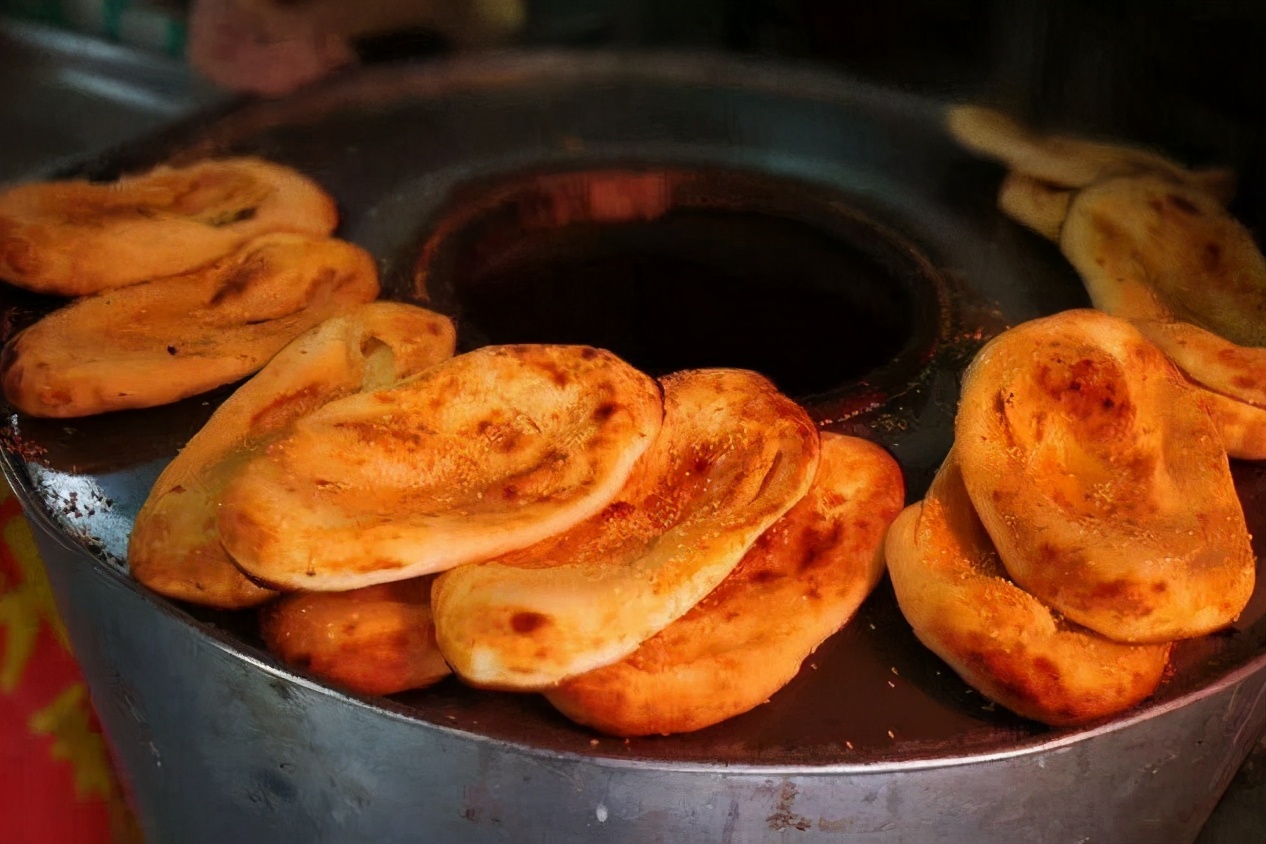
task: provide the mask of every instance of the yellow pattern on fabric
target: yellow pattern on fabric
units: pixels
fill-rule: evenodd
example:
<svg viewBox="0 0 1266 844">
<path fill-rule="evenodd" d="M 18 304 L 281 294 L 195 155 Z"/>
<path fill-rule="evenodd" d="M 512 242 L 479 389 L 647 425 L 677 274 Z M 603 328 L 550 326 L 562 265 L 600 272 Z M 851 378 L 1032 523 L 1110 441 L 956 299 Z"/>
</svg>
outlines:
<svg viewBox="0 0 1266 844">
<path fill-rule="evenodd" d="M 67 761 L 71 765 L 76 795 L 80 801 L 96 797 L 107 799 L 112 795 L 113 785 L 106 747 L 102 736 L 91 728 L 88 698 L 83 683 L 75 683 L 68 687 L 47 706 L 33 713 L 28 722 L 29 729 L 35 735 L 49 735 L 53 737 L 51 752 L 53 758 Z"/>
<path fill-rule="evenodd" d="M 46 622 L 64 649 L 69 649 L 67 634 L 57 614 L 52 594 L 29 525 L 18 515 L 5 520 L 2 536 L 18 565 L 22 580 L 16 584 L 0 582 L 0 628 L 5 631 L 5 647 L 0 659 L 0 692 L 13 693 L 25 670 L 35 646 L 41 625 Z M 0 501 L 11 494 L 6 487 Z"/>
</svg>

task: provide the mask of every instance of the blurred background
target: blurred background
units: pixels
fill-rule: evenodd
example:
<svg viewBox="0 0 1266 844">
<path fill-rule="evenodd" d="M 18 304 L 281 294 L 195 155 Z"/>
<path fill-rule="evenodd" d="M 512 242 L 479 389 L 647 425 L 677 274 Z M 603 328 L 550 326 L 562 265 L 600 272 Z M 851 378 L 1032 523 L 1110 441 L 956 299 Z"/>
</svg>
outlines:
<svg viewBox="0 0 1266 844">
<path fill-rule="evenodd" d="M 829 66 L 864 80 L 943 97 L 981 99 L 1016 112 L 1042 127 L 1116 136 L 1159 147 L 1193 164 L 1216 162 L 1239 170 L 1244 191 L 1236 210 L 1254 226 L 1263 219 L 1266 82 L 1266 3 L 1255 0 L 853 0 L 367 0 L 353 4 L 332 0 L 0 0 L 0 15 L 12 22 L 30 22 L 136 48 L 157 59 L 194 65 L 195 87 L 170 94 L 200 104 L 210 96 L 195 83 L 210 79 L 220 90 L 277 95 L 358 63 L 425 59 L 459 49 L 499 47 L 636 48 L 719 50 Z M 12 73 L 19 47 L 0 40 L 0 73 Z M 10 86 L 0 94 L 0 114 L 11 114 L 23 92 Z"/>
</svg>

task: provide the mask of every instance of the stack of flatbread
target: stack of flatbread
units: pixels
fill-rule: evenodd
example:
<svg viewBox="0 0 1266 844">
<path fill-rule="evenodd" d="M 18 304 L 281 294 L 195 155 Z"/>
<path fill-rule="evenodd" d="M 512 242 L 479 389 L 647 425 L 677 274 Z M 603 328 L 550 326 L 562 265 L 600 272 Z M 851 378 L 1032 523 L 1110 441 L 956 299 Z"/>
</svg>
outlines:
<svg viewBox="0 0 1266 844">
<path fill-rule="evenodd" d="M 381 694 L 423 687 L 452 671 L 469 684 L 494 689 L 542 692 L 569 718 L 623 736 L 699 729 L 755 707 L 792 678 L 806 655 L 847 622 L 882 575 L 882 536 L 904 502 L 903 482 L 895 461 L 872 443 L 817 431 L 805 411 L 753 372 L 720 369 L 681 372 L 656 381 L 608 352 L 584 346 L 493 346 L 453 357 L 454 331 L 448 319 L 409 305 L 374 302 L 327 321 L 295 340 L 226 401 L 159 478 L 136 521 L 129 552 L 133 576 L 164 595 L 221 608 L 260 607 L 263 638 L 283 660 L 350 690 Z"/>
<path fill-rule="evenodd" d="M 253 159 L 228 159 L 154 171 L 109 185 L 71 182 L 24 185 L 0 195 L 0 278 L 35 291 L 79 298 L 14 337 L 5 349 L 2 377 L 7 401 L 28 415 L 71 417 L 168 403 L 259 372 L 232 395 L 159 477 L 136 521 L 128 554 L 135 578 L 166 596 L 223 609 L 260 607 L 263 638 L 282 659 L 354 691 L 380 694 L 427 686 L 453 671 L 472 685 L 541 692 L 573 719 L 619 735 L 695 730 L 755 707 L 789 680 L 812 649 L 845 624 L 881 577 L 883 533 L 903 502 L 903 482 L 894 460 L 869 442 L 818 432 L 803 410 L 755 373 L 735 370 L 689 371 L 656 381 L 603 350 L 573 346 L 491 347 L 454 357 L 455 329 L 449 319 L 414 306 L 379 301 L 375 264 L 361 249 L 333 238 L 335 206 L 319 187 L 293 170 Z"/>
<path fill-rule="evenodd" d="M 923 500 L 898 516 L 886 540 L 888 567 L 900 607 L 919 639 L 979 691 L 1019 714 L 1053 725 L 1082 724 L 1122 711 L 1148 697 L 1159 685 L 1173 640 L 1203 635 L 1234 622 L 1255 588 L 1255 560 L 1219 433 L 1205 408 L 1199 391 L 1130 323 L 1091 310 L 1071 311 L 1017 326 L 987 343 L 965 374 L 953 448 Z"/>
<path fill-rule="evenodd" d="M 27 184 L 0 193 L 0 279 L 36 292 L 77 298 L 17 335 L 6 347 L 0 373 L 7 402 L 27 414 L 48 417 L 73 417 L 164 404 L 238 380 L 257 370 L 291 340 L 329 317 L 377 297 L 379 288 L 375 264 L 365 251 L 329 236 L 338 221 L 333 201 L 314 182 L 288 168 L 253 158 L 211 160 L 181 168 L 163 167 L 109 184 L 80 181 Z"/>
<path fill-rule="evenodd" d="M 1156 153 L 1132 147 L 1077 138 L 1038 135 L 998 112 L 974 106 L 951 107 L 946 118 L 950 132 L 966 148 L 1004 163 L 1009 169 L 997 199 L 1003 212 L 1056 243 L 1080 275 L 1096 309 L 1129 320 L 1197 386 L 1232 458 L 1266 460 L 1266 269 L 1266 261 L 1249 232 L 1225 209 L 1234 189 L 1234 177 L 1226 170 L 1191 170 Z"/>
</svg>

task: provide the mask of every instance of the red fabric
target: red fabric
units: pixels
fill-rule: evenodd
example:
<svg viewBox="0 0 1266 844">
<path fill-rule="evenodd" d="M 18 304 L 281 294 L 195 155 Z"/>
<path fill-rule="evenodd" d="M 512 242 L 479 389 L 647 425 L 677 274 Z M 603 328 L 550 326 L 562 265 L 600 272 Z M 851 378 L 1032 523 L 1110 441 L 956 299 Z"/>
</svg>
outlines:
<svg viewBox="0 0 1266 844">
<path fill-rule="evenodd" d="M 113 844 L 139 840 L 109 766 L 104 743 L 75 660 L 67 648 L 29 528 L 11 491 L 0 481 L 0 841 L 4 844 Z"/>
</svg>

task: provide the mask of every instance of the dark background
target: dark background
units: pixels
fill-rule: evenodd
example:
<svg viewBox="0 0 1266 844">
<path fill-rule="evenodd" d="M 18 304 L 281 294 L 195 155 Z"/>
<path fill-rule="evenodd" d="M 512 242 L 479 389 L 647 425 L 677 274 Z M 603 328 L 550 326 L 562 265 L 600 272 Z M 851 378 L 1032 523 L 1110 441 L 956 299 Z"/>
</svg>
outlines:
<svg viewBox="0 0 1266 844">
<path fill-rule="evenodd" d="M 518 39 L 524 46 L 705 49 L 828 65 L 857 78 L 947 98 L 982 100 L 1018 114 L 1040 127 L 1127 139 L 1164 150 L 1189 164 L 1232 165 L 1241 175 L 1241 194 L 1232 209 L 1260 236 L 1266 213 L 1266 0 L 619 0 L 528 0 L 528 26 Z M 372 61 L 443 52 L 443 44 L 427 33 L 403 33 L 362 43 L 362 55 Z"/>
</svg>

